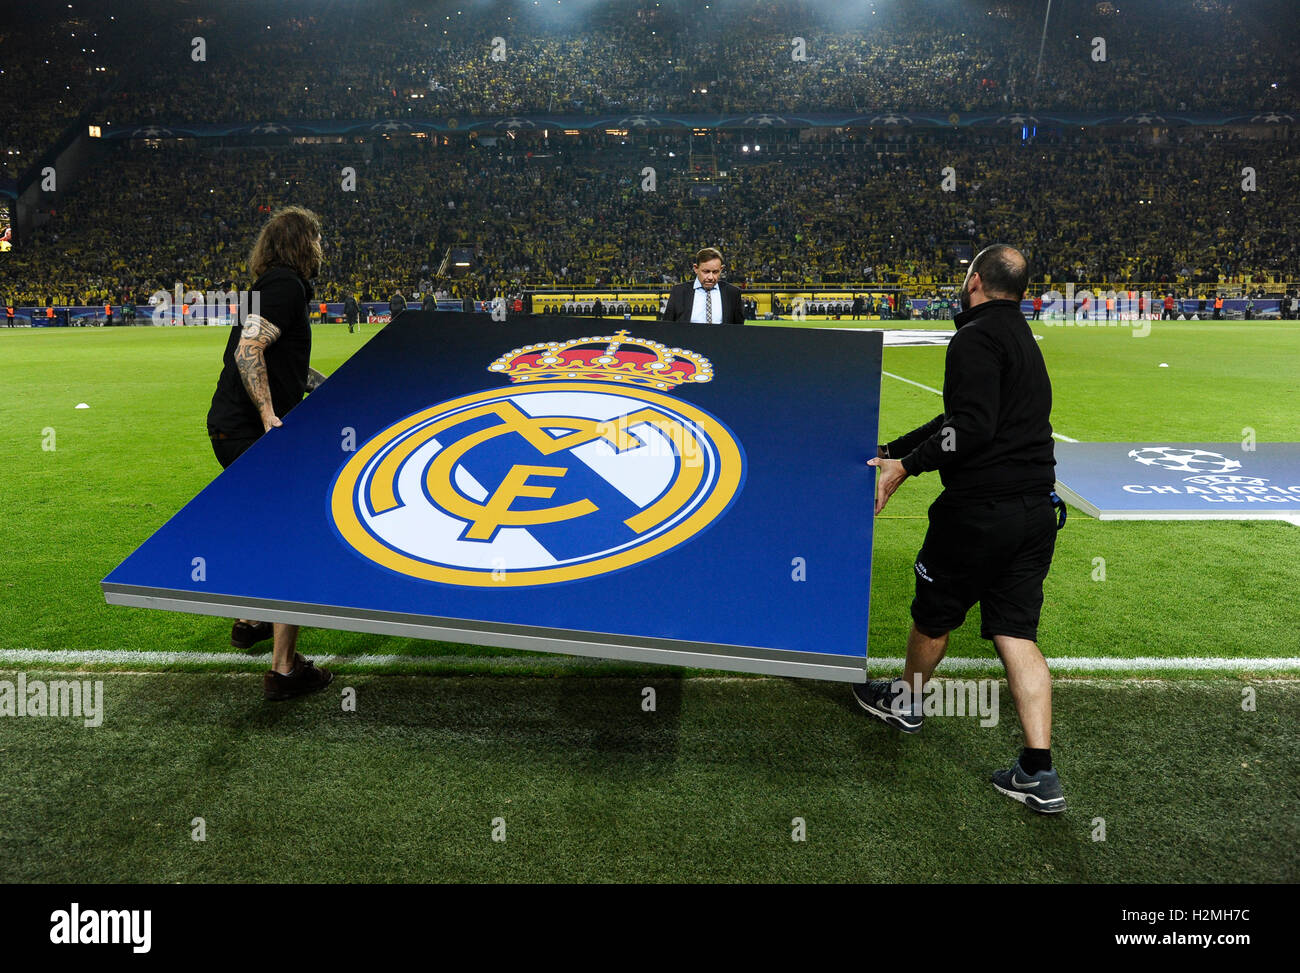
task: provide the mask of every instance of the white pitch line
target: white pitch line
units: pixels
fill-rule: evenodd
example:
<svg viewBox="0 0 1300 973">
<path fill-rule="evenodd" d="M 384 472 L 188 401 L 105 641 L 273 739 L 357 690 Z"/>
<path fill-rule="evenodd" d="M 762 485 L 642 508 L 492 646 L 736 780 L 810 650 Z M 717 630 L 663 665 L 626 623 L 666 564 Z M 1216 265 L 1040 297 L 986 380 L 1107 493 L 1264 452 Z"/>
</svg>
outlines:
<svg viewBox="0 0 1300 973">
<path fill-rule="evenodd" d="M 128 650 L 42 650 L 10 649 L 0 651 L 0 663 L 57 664 L 102 664 L 162 668 L 183 664 L 226 664 L 239 667 L 255 664 L 270 667 L 271 653 Z M 613 660 L 541 654 L 533 656 L 461 655 L 420 656 L 384 654 L 365 654 L 348 656 L 320 653 L 310 655 L 315 662 L 365 666 L 423 667 L 431 664 L 450 665 L 488 664 L 494 667 L 520 667 L 553 666 L 557 668 L 592 667 L 606 665 Z"/>
<path fill-rule="evenodd" d="M 882 374 L 938 395 L 942 396 L 942 391 L 929 386 L 886 371 L 882 370 Z M 1064 442 L 1077 443 L 1079 440 L 1054 432 L 1053 437 Z"/>
<path fill-rule="evenodd" d="M 45 650 L 13 649 L 0 650 L 0 665 L 97 664 L 161 668 L 181 664 L 226 664 L 240 669 L 249 665 L 270 666 L 271 653 L 247 654 L 219 652 L 102 650 Z M 1300 657 L 1223 658 L 1211 657 L 1055 657 L 1046 659 L 1051 670 L 1063 672 L 1152 671 L 1300 671 Z M 552 655 L 504 656 L 483 655 L 419 656 L 385 654 L 338 655 L 316 654 L 311 657 L 319 663 L 362 667 L 381 666 L 416 669 L 433 665 L 454 666 L 488 665 L 501 668 L 535 668 L 539 666 L 561 669 L 591 668 L 621 661 Z M 945 659 L 939 672 L 1001 671 L 1002 665 L 996 658 L 950 658 Z M 902 668 L 903 658 L 870 656 L 869 667 Z"/>
<path fill-rule="evenodd" d="M 903 377 L 887 371 L 882 371 L 882 374 L 938 395 L 942 395 L 942 391 L 929 386 Z"/>
<path fill-rule="evenodd" d="M 1148 671 L 1283 671 L 1300 670 L 1300 657 L 1229 658 L 1201 657 L 1140 657 L 1130 658 L 1108 657 L 1046 657 L 1049 670 L 1061 672 Z M 941 676 L 947 671 L 1000 671 L 1004 668 L 998 659 L 958 658 L 949 657 L 944 659 L 936 673 Z M 887 658 L 869 657 L 868 664 L 874 666 L 903 668 L 903 658 Z"/>
</svg>

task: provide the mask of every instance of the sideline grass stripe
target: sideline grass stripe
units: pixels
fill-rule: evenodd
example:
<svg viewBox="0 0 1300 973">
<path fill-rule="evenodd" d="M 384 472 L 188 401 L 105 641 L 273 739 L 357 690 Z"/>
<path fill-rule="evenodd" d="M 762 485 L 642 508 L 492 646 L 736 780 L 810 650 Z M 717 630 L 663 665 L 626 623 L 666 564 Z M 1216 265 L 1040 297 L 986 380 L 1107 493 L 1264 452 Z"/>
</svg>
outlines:
<svg viewBox="0 0 1300 973">
<path fill-rule="evenodd" d="M 237 668 L 269 667 L 271 653 L 251 654 L 212 652 L 97 650 L 17 650 L 0 650 L 0 664 L 111 665 L 121 668 L 162 668 L 185 664 L 226 665 Z M 532 669 L 547 668 L 560 672 L 606 668 L 615 661 L 563 656 L 480 656 L 458 655 L 418 656 L 387 654 L 350 655 L 315 653 L 311 657 L 320 664 L 344 665 L 358 669 L 373 667 L 421 669 L 433 666 L 445 667 L 464 666 L 497 669 Z M 1048 657 L 1049 669 L 1060 672 L 1199 671 L 1300 671 L 1300 657 L 1223 658 L 1213 657 Z M 1003 671 L 998 659 L 950 657 L 942 661 L 940 675 L 951 672 Z M 896 657 L 870 657 L 871 668 L 901 668 L 904 660 Z"/>
<path fill-rule="evenodd" d="M 996 726 L 972 717 L 929 717 L 923 733 L 909 738 L 864 716 L 843 685 L 790 679 L 681 679 L 668 672 L 659 678 L 539 679 L 350 676 L 358 704 L 346 711 L 331 692 L 290 703 L 265 704 L 257 675 L 105 674 L 103 723 L 91 729 L 75 718 L 4 718 L 0 786 L 0 882 L 147 883 L 322 882 L 984 882 L 1294 882 L 1300 879 L 1300 681 L 1258 682 L 1256 711 L 1242 711 L 1242 686 L 1212 681 L 1074 683 L 1056 686 L 1053 750 L 1070 808 L 1060 817 L 1042 818 L 993 791 L 988 775 L 1017 755 L 1024 740 L 1010 700 L 1001 696 Z M 508 841 L 492 841 L 490 829 L 498 816 L 508 823 Z M 791 841 L 794 816 L 806 821 L 807 841 Z M 195 816 L 205 819 L 206 841 L 190 840 Z M 645 686 L 656 689 L 656 710 L 641 708 Z M 1105 817 L 1106 841 L 1094 841 L 1098 816 Z M 274 821 L 302 821 L 290 837 Z"/>
<path fill-rule="evenodd" d="M 224 666 L 236 669 L 270 668 L 271 652 L 257 653 L 185 651 L 106 650 L 0 650 L 0 666 L 8 664 L 41 665 L 108 665 L 122 669 L 163 669 L 180 665 Z M 510 656 L 490 655 L 426 655 L 374 654 L 349 655 L 312 652 L 309 658 L 320 664 L 344 665 L 362 669 L 370 667 L 424 669 L 435 666 L 501 670 L 552 670 L 559 673 L 571 672 L 589 675 L 592 670 L 604 670 L 614 666 L 624 666 L 630 670 L 641 670 L 645 665 L 593 658 L 543 654 Z"/>
<path fill-rule="evenodd" d="M 923 384 L 887 371 L 882 370 L 882 374 L 895 379 L 917 387 L 935 394 L 942 395 L 941 390 Z M 1079 442 L 1079 440 L 1054 432 L 1053 437 L 1059 440 L 1072 443 Z"/>
</svg>

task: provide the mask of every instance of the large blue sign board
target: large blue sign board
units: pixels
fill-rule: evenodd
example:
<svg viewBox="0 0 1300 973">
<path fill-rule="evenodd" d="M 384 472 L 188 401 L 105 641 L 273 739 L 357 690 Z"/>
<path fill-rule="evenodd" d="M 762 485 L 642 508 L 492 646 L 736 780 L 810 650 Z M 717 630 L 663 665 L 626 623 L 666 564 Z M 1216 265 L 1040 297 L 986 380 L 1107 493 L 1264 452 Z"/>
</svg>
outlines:
<svg viewBox="0 0 1300 973">
<path fill-rule="evenodd" d="M 123 562 L 102 583 L 108 602 L 590 656 L 852 681 L 863 679 L 868 637 L 873 491 L 882 349 L 880 334 L 773 328 L 610 322 L 519 315 L 500 323 L 486 317 L 408 312 L 379 334 Z"/>
<path fill-rule="evenodd" d="M 1115 443 L 1056 443 L 1057 492 L 1070 503 L 1099 519 L 1300 519 L 1300 443 Z"/>
</svg>

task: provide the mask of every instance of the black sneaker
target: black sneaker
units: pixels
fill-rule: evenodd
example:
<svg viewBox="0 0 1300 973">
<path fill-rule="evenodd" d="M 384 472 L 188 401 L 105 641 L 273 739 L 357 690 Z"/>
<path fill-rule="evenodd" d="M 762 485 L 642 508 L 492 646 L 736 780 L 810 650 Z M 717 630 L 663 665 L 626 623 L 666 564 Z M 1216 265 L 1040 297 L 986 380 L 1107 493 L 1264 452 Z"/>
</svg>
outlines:
<svg viewBox="0 0 1300 973">
<path fill-rule="evenodd" d="M 247 623 L 242 621 L 235 621 L 231 631 L 231 645 L 239 649 L 248 649 L 260 642 L 273 638 L 274 634 L 273 624 L 268 622 Z"/>
<path fill-rule="evenodd" d="M 264 675 L 264 696 L 266 700 L 281 701 L 316 692 L 325 688 L 332 681 L 333 675 L 331 671 L 323 667 L 316 667 L 312 661 L 306 659 L 299 653 L 295 653 L 294 668 L 288 675 L 271 670 Z"/>
<path fill-rule="evenodd" d="M 1034 811 L 1045 814 L 1061 813 L 1067 808 L 1059 778 L 1055 768 L 1030 775 L 1024 772 L 1018 761 L 1012 768 L 994 772 L 991 779 L 996 790 L 1013 799 L 1021 802 Z"/>
<path fill-rule="evenodd" d="M 852 687 L 855 699 L 864 710 L 891 726 L 903 732 L 911 734 L 920 732 L 924 719 L 922 714 L 913 712 L 909 704 L 899 699 L 899 694 L 908 691 L 902 680 L 878 679 Z"/>
</svg>

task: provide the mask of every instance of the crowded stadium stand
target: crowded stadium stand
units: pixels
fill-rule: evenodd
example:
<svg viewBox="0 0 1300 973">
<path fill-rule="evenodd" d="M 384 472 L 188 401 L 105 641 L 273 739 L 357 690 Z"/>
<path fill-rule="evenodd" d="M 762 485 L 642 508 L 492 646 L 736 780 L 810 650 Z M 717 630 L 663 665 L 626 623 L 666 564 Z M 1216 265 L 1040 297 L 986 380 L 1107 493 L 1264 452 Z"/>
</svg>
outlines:
<svg viewBox="0 0 1300 973">
<path fill-rule="evenodd" d="M 1300 171 L 1293 145 L 1297 95 L 1283 2 L 1187 0 L 1173 19 L 1165 1 L 1058 2 L 1039 52 L 1042 4 L 1011 0 L 922 4 L 759 2 L 587 2 L 564 14 L 530 3 L 318 3 L 177 5 L 150 0 L 140 3 L 28 4 L 19 28 L 0 36 L 0 200 L 1 300 L 20 309 L 16 323 L 101 323 L 105 306 L 147 308 L 159 292 L 227 290 L 248 283 L 248 244 L 271 209 L 293 202 L 317 210 L 326 226 L 325 298 L 334 305 L 351 295 L 381 321 L 393 292 L 481 310 L 495 300 L 540 312 L 652 316 L 698 245 L 718 245 L 754 316 L 790 314 L 798 297 L 809 315 L 850 315 L 854 296 L 872 299 L 866 317 L 925 316 L 952 292 L 976 242 L 1013 239 L 1028 255 L 1037 291 L 1059 284 L 1176 294 L 1180 302 L 1223 293 L 1233 314 L 1287 313 L 1300 271 L 1300 246 L 1286 228 L 1297 225 Z M 446 258 L 454 247 L 470 255 L 461 267 Z"/>
</svg>

